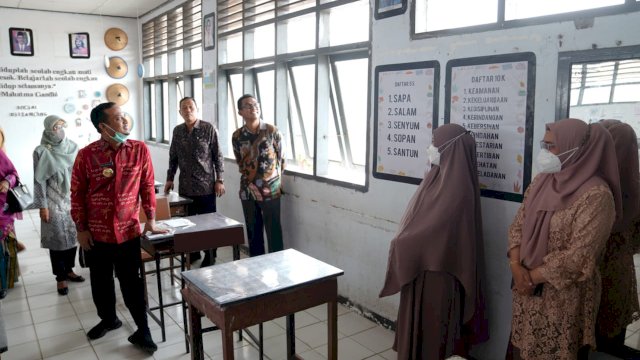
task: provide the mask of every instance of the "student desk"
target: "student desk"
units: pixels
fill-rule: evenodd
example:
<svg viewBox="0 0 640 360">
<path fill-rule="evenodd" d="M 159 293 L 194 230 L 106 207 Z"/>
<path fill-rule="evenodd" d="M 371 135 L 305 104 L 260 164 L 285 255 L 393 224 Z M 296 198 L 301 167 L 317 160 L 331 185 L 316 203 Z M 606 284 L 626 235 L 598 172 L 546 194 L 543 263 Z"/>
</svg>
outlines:
<svg viewBox="0 0 640 360">
<path fill-rule="evenodd" d="M 293 313 L 325 303 L 328 308 L 328 353 L 331 360 L 337 360 L 337 277 L 343 275 L 344 271 L 292 249 L 281 251 L 181 273 L 186 284 L 182 290 L 183 298 L 189 306 L 189 336 L 192 347 L 192 359 L 200 360 L 204 358 L 201 317 L 206 316 L 221 330 L 223 349 L 223 359 L 234 360 L 233 331 L 238 330 L 283 316 L 287 316 L 287 359 L 299 358 L 295 353 L 295 338 L 293 320 Z"/>
<path fill-rule="evenodd" d="M 172 191 L 167 194 L 160 194 L 156 195 L 156 198 L 160 198 L 165 197 L 169 200 L 170 212 L 172 218 L 178 216 L 183 217 L 188 214 L 188 205 L 194 202 L 192 201 L 194 200 L 180 196 L 178 193 Z"/>
<path fill-rule="evenodd" d="M 147 308 L 149 316 L 155 320 L 161 327 L 162 341 L 166 340 L 163 308 L 183 303 L 181 301 L 164 305 L 160 274 L 161 270 L 160 265 L 161 256 L 169 254 L 181 254 L 181 270 L 185 271 L 185 254 L 192 252 L 227 246 L 233 246 L 233 257 L 235 261 L 240 258 L 239 246 L 244 244 L 244 231 L 243 224 L 218 213 L 203 214 L 185 217 L 196 225 L 177 229 L 173 235 L 158 239 L 150 240 L 145 236 L 141 236 L 141 247 L 155 259 L 159 306 Z M 186 319 L 186 308 L 183 309 L 185 332 L 187 328 Z M 152 312 L 159 309 L 159 318 Z"/>
</svg>

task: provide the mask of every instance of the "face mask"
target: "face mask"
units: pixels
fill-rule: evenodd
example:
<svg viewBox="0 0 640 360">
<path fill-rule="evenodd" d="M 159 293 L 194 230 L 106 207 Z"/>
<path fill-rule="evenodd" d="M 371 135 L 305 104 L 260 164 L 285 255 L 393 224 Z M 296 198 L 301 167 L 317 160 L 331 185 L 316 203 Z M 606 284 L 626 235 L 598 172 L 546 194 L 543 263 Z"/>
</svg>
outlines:
<svg viewBox="0 0 640 360">
<path fill-rule="evenodd" d="M 441 153 L 445 151 L 453 142 L 462 136 L 469 132 L 465 132 L 453 138 L 441 145 L 442 151 L 440 151 L 438 147 L 435 147 L 432 143 L 427 150 L 428 157 L 431 164 L 432 165 L 440 166 L 440 161 Z"/>
<path fill-rule="evenodd" d="M 53 137 L 60 142 L 65 138 L 65 133 L 64 129 L 59 129 L 61 130 L 53 131 Z"/>
<path fill-rule="evenodd" d="M 428 158 L 432 166 L 434 165 L 439 166 L 440 160 L 440 152 L 437 150 L 439 149 L 432 144 L 431 144 L 427 150 Z"/>
<path fill-rule="evenodd" d="M 114 132 L 114 134 L 113 136 L 109 136 L 110 138 L 118 143 L 122 144 L 123 143 L 127 140 L 128 135 L 115 131 L 114 129 L 109 126 L 105 124 L 103 124 Z"/>
<path fill-rule="evenodd" d="M 539 172 L 544 173 L 556 173 L 560 171 L 563 164 L 567 161 L 574 155 L 578 148 L 574 148 L 558 155 L 553 154 L 549 150 L 545 149 L 541 149 L 536 159 L 536 166 Z M 561 162 L 559 156 L 569 153 L 569 152 L 573 152 L 568 158 Z"/>
</svg>

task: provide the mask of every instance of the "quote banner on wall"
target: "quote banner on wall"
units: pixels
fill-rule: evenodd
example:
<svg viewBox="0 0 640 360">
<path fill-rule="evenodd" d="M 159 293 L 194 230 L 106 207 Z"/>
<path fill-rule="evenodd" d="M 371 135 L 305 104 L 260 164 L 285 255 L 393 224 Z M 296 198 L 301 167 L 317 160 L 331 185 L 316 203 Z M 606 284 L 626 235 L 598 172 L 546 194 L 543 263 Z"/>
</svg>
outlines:
<svg viewBox="0 0 640 360">
<path fill-rule="evenodd" d="M 471 131 L 476 141 L 478 175 L 482 196 L 518 202 L 522 201 L 524 192 L 531 179 L 531 168 L 534 110 L 535 74 L 535 54 L 529 52 L 451 60 L 447 63 L 445 93 L 445 123 L 457 123 Z"/>
<path fill-rule="evenodd" d="M 427 148 L 431 143 L 432 129 L 437 126 L 438 95 L 440 70 L 438 61 L 420 62 L 377 66 L 375 71 L 374 148 L 374 157 L 373 176 L 377 178 L 414 184 L 418 184 L 422 181 L 428 163 Z"/>
</svg>

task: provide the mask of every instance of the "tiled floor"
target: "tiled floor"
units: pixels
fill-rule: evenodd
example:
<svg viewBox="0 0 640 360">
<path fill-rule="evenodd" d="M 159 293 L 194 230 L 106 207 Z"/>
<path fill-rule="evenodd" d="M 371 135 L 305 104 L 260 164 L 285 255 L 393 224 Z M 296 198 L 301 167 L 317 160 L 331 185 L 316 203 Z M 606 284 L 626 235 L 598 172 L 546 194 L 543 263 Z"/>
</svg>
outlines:
<svg viewBox="0 0 640 360">
<path fill-rule="evenodd" d="M 24 220 L 15 222 L 18 238 L 27 245 L 27 250 L 19 254 L 21 274 L 20 280 L 0 305 L 5 321 L 9 343 L 9 351 L 1 355 L 3 360 L 16 359 L 34 360 L 39 359 L 87 360 L 94 359 L 190 359 L 190 354 L 186 354 L 182 326 L 182 313 L 178 305 L 165 310 L 166 318 L 167 341 L 162 343 L 158 325 L 150 319 L 150 327 L 159 349 L 152 357 L 135 348 L 127 341 L 127 337 L 136 329 L 118 291 L 118 313 L 123 323 L 122 327 L 95 341 L 86 340 L 86 332 L 99 321 L 92 300 L 87 269 L 76 268 L 76 272 L 88 279 L 83 283 L 69 283 L 69 296 L 59 296 L 56 291 L 56 282 L 52 274 L 47 250 L 40 248 L 39 226 L 40 220 L 36 211 L 25 212 Z M 340 359 L 396 359 L 395 353 L 391 348 L 393 341 L 393 333 L 339 305 L 338 331 Z M 326 306 L 311 309 L 296 314 L 296 351 L 306 359 L 327 359 Z M 285 330 L 284 317 L 264 324 L 265 358 L 273 360 L 285 358 Z M 204 349 L 208 359 L 222 359 L 220 332 L 211 332 L 204 335 Z M 258 359 L 258 351 L 245 340 L 236 343 L 235 359 Z M 163 297 L 169 301 L 177 300 L 179 285 L 171 286 L 168 277 L 163 276 Z M 151 304 L 156 305 L 157 296 L 155 275 L 148 275 L 147 279 Z M 230 261 L 232 257 L 230 249 L 225 248 L 218 251 L 218 261 Z M 205 319 L 203 326 L 210 326 Z"/>
</svg>

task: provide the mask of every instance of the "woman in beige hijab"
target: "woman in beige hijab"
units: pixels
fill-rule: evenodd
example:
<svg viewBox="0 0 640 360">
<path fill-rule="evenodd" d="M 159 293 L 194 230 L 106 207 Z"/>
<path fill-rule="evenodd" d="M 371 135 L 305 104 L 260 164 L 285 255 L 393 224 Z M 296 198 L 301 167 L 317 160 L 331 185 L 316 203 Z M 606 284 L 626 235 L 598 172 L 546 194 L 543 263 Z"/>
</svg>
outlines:
<svg viewBox="0 0 640 360">
<path fill-rule="evenodd" d="M 454 354 L 466 356 L 471 345 L 488 340 L 488 333 L 482 282 L 483 270 L 483 241 L 475 142 L 470 133 L 457 124 L 448 124 L 437 128 L 433 134 L 433 144 L 429 151 L 432 168 L 426 175 L 410 202 L 400 223 L 399 229 L 390 246 L 387 272 L 384 286 L 380 293 L 381 298 L 400 292 L 400 304 L 396 326 L 394 349 L 398 354 L 398 359 L 444 359 Z"/>
<path fill-rule="evenodd" d="M 620 178 L 623 209 L 622 216 L 616 223 L 609 238 L 600 267 L 602 279 L 602 293 L 596 325 L 596 337 L 598 350 L 625 359 L 629 358 L 640 359 L 640 351 L 624 346 L 626 328 L 634 319 L 634 314 L 640 311 L 638 300 L 636 277 L 633 257 L 634 251 L 631 241 L 637 230 L 634 225 L 640 214 L 640 179 L 638 159 L 638 150 L 636 134 L 631 126 L 617 120 L 603 120 L 599 122 L 610 132 L 614 141 Z"/>
<path fill-rule="evenodd" d="M 539 173 L 526 191 L 524 200 L 509 230 L 508 254 L 514 282 L 513 291 L 511 349 L 515 359 L 537 360 L 588 359 L 589 347 L 595 347 L 595 323 L 600 291 L 599 260 L 617 214 L 622 212 L 618 172 L 613 141 L 607 131 L 599 124 L 589 125 L 578 119 L 565 119 L 547 125 L 541 151 L 536 161 Z"/>
</svg>

